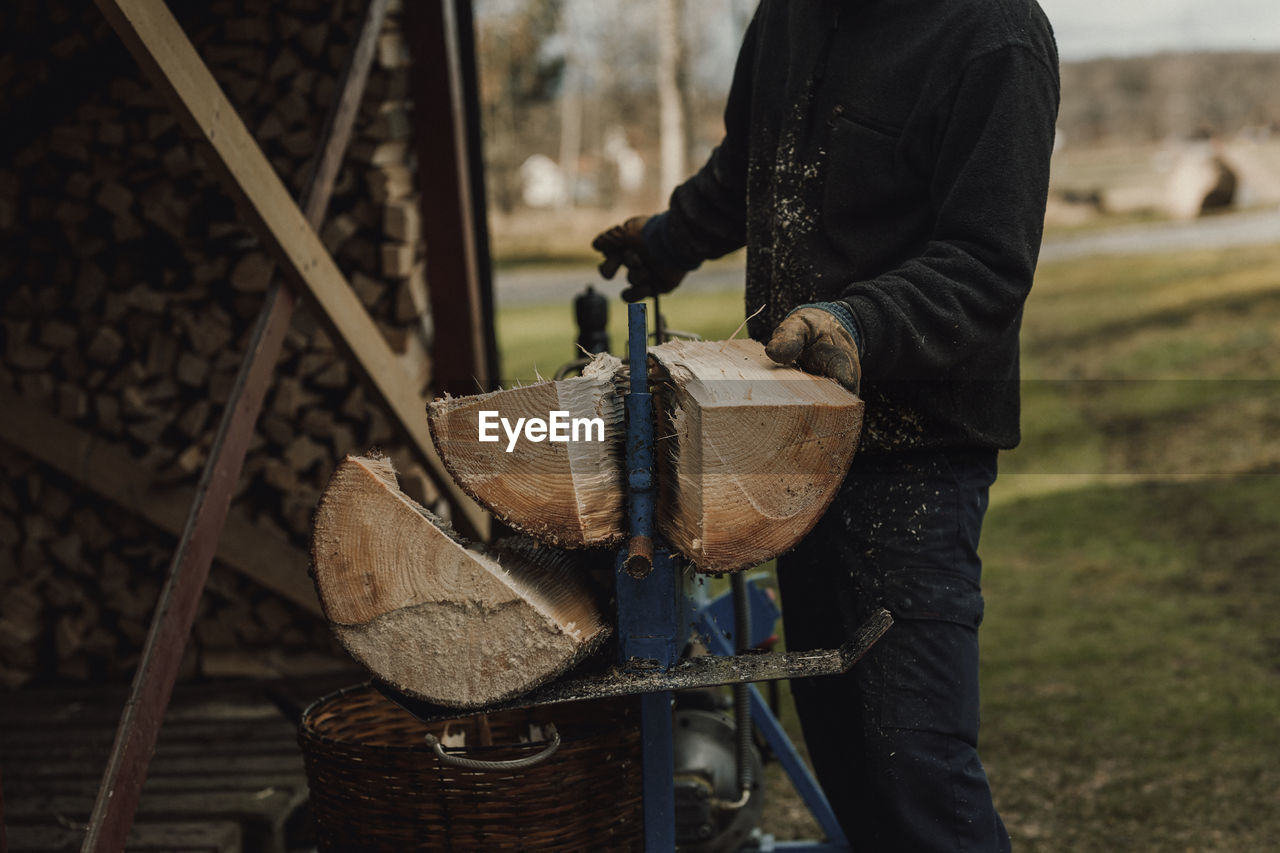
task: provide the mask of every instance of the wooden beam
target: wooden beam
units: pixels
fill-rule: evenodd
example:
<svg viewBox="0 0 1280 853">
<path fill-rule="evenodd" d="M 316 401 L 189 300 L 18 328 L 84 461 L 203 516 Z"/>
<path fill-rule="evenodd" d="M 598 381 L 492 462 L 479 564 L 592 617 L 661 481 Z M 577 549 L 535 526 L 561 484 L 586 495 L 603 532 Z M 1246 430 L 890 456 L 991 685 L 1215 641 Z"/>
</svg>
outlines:
<svg viewBox="0 0 1280 853">
<path fill-rule="evenodd" d="M 125 450 L 64 421 L 40 407 L 6 390 L 0 390 L 0 407 L 7 415 L 0 419 L 0 440 L 52 467 L 103 498 L 175 536 L 182 534 L 195 491 L 190 488 L 156 488 L 153 477 Z M 319 616 L 322 611 L 307 573 L 309 561 L 301 550 L 259 528 L 243 512 L 230 510 L 217 551 L 217 558 L 232 569 Z"/>
<path fill-rule="evenodd" d="M 469 0 L 429 0 L 404 4 L 405 29 L 414 59 L 409 71 L 413 102 L 414 140 L 420 166 L 417 173 L 420 206 L 427 244 L 427 277 L 431 290 L 435 337 L 432 351 L 437 390 L 460 395 L 493 390 L 498 379 L 497 350 L 493 330 L 493 303 L 481 165 L 476 95 L 474 45 Z"/>
<path fill-rule="evenodd" d="M 431 442 L 424 411 L 425 402 L 330 255 L 166 6 L 159 0 L 95 0 L 100 9 L 155 85 L 170 98 L 183 122 L 210 146 L 215 171 L 259 237 L 274 253 L 289 280 L 308 296 L 340 346 L 345 348 L 458 510 L 454 521 L 479 538 L 488 538 L 489 518 L 448 476 Z"/>
</svg>

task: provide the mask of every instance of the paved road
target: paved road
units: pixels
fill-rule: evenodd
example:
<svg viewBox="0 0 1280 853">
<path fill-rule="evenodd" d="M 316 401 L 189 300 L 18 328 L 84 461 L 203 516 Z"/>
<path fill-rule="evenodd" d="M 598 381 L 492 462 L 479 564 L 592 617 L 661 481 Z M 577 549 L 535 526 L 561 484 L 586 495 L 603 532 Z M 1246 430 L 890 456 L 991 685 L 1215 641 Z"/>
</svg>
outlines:
<svg viewBox="0 0 1280 853">
<path fill-rule="evenodd" d="M 589 283 L 614 300 L 626 285 L 623 272 L 612 281 L 603 281 L 593 264 L 584 264 L 551 269 L 539 268 L 523 268 L 512 270 L 499 270 L 495 275 L 495 298 L 499 308 L 560 301 L 566 304 Z M 693 271 L 680 286 L 682 292 L 701 291 L 711 292 L 741 289 L 744 280 L 743 259 L 739 259 L 737 263 L 723 262 Z"/>
<path fill-rule="evenodd" d="M 1097 255 L 1136 254 L 1280 243 L 1280 209 L 1264 211 L 1219 215 L 1184 223 L 1157 223 L 1122 227 L 1053 239 L 1045 242 L 1040 255 L 1041 262 L 1068 260 Z"/>
<path fill-rule="evenodd" d="M 1050 239 L 1043 245 L 1040 257 L 1042 262 L 1064 261 L 1099 255 L 1133 254 L 1280 243 L 1280 210 L 1221 215 L 1186 223 L 1159 223 L 1129 226 Z M 590 263 L 554 269 L 526 268 L 498 272 L 495 277 L 495 290 L 498 307 L 505 307 L 561 301 L 566 304 L 590 282 L 613 300 L 625 285 L 619 279 L 604 283 Z M 740 254 L 736 263 L 721 262 L 691 273 L 681 286 L 682 290 L 721 291 L 741 288 L 743 278 L 742 259 Z"/>
</svg>

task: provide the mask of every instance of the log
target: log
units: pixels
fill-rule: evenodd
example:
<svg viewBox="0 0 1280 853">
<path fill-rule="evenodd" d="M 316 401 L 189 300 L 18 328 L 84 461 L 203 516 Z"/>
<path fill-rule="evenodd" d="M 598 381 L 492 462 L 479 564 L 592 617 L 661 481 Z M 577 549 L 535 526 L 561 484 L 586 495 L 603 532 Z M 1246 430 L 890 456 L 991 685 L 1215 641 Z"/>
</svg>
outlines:
<svg viewBox="0 0 1280 853">
<path fill-rule="evenodd" d="M 361 230 L 360 221 L 355 217 L 348 214 L 340 214 L 331 218 L 324 226 L 321 231 L 321 239 L 327 249 L 331 252 L 336 252 L 340 246 Z M 358 272 L 354 275 L 363 275 Z"/>
<path fill-rule="evenodd" d="M 756 565 L 791 549 L 811 530 L 832 500 L 850 466 L 859 440 L 864 403 L 832 380 L 774 364 L 755 341 L 707 342 L 675 341 L 651 348 L 658 420 L 655 452 L 659 490 L 657 521 L 661 534 L 703 572 L 732 571 Z"/>
<path fill-rule="evenodd" d="M 393 240 L 408 243 L 416 243 L 421 233 L 421 220 L 417 201 L 413 199 L 405 199 L 388 203 L 384 209 L 383 220 L 383 229 L 385 234 Z"/>
<path fill-rule="evenodd" d="M 460 398 L 446 397 L 432 402 L 427 415 L 438 454 L 458 485 L 504 522 L 549 544 L 567 548 L 616 544 L 624 540 L 625 487 L 623 406 L 617 383 L 623 367 L 617 357 L 600 355 L 577 377 Z M 604 423 L 604 441 L 534 442 L 521 439 L 516 450 L 507 453 L 508 439 L 499 426 L 497 441 L 480 442 L 480 412 L 489 410 L 512 426 L 521 418 L 548 418 L 551 411 L 567 411 L 570 418 L 601 418 Z"/>
<path fill-rule="evenodd" d="M 413 269 L 418 247 L 412 244 L 388 242 L 381 245 L 382 271 L 387 278 L 404 278 L 410 275 Z"/>
<path fill-rule="evenodd" d="M 321 499 L 315 521 L 312 552 L 316 588 L 335 635 L 348 651 L 378 678 L 409 695 L 442 705 L 471 709 L 521 694 L 565 671 L 603 639 L 608 630 L 591 597 L 563 554 L 547 559 L 528 547 L 485 553 L 456 538 L 440 520 L 400 491 L 392 465 L 385 457 L 348 457 L 339 465 Z"/>
<path fill-rule="evenodd" d="M 387 285 L 381 281 L 363 273 L 357 272 L 352 275 L 351 284 L 364 305 L 369 308 L 375 307 L 387 290 Z"/>
<path fill-rule="evenodd" d="M 378 57 L 379 65 L 385 69 L 393 69 L 407 66 L 409 62 L 409 50 L 402 36 L 397 32 L 386 32 L 380 36 L 378 44 Z"/>
<path fill-rule="evenodd" d="M 274 264 L 266 255 L 260 252 L 251 252 L 240 259 L 232 270 L 230 276 L 231 287 L 238 292 L 253 293 L 265 292 L 269 285 L 271 276 L 274 271 Z"/>
<path fill-rule="evenodd" d="M 744 569 L 777 556 L 801 541 L 825 511 L 851 464 L 861 429 L 863 402 L 831 380 L 772 363 L 757 342 L 673 342 L 650 349 L 650 375 L 655 394 L 659 533 L 701 571 L 715 573 Z M 504 522 L 547 543 L 563 547 L 617 544 L 625 538 L 624 434 L 616 380 L 622 366 L 612 357 L 598 358 L 581 377 L 469 397 L 440 399 L 429 406 L 429 420 L 438 452 L 458 484 Z M 508 440 L 482 443 L 479 438 L 480 412 L 487 410 L 514 425 L 519 417 L 547 419 L 551 410 L 568 410 L 574 418 L 609 412 L 604 442 L 533 443 L 523 438 L 507 453 Z"/>
<path fill-rule="evenodd" d="M 394 165 L 369 170 L 367 174 L 370 195 L 373 201 L 381 203 L 407 197 L 414 192 L 414 177 L 410 169 L 401 165 Z"/>
</svg>

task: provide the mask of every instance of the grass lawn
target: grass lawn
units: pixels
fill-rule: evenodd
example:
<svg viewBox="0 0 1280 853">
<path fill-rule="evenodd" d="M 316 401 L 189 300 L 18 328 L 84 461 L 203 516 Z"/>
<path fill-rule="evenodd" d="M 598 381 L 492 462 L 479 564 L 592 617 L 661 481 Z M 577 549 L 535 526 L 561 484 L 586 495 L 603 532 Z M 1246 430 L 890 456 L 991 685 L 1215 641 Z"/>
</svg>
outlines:
<svg viewBox="0 0 1280 853">
<path fill-rule="evenodd" d="M 1280 582 L 1275 557 L 1280 540 L 1280 477 L 1269 475 L 1182 482 L 1146 482 L 1120 487 L 1101 485 L 1007 503 L 992 512 L 984 532 L 987 614 L 982 636 L 984 673 L 983 754 L 999 805 L 1020 850 L 1266 850 L 1280 837 L 1280 619 Z"/>
<path fill-rule="evenodd" d="M 1024 446 L 1005 455 L 983 539 L 987 617 L 983 630 L 983 757 L 1017 850 L 1155 851 L 1276 849 L 1280 832 L 1280 477 L 1280 246 L 1150 257 L 1103 258 L 1044 266 L 1027 307 L 1023 333 Z M 527 380 L 570 358 L 574 328 L 567 304 L 505 311 L 498 319 L 506 374 Z M 733 331 L 743 315 L 739 294 L 674 294 L 662 303 L 671 325 L 719 339 Z M 810 831 L 795 800 L 772 788 L 765 828 L 783 837 Z M 623 346 L 621 304 L 613 312 L 614 351 Z"/>
</svg>

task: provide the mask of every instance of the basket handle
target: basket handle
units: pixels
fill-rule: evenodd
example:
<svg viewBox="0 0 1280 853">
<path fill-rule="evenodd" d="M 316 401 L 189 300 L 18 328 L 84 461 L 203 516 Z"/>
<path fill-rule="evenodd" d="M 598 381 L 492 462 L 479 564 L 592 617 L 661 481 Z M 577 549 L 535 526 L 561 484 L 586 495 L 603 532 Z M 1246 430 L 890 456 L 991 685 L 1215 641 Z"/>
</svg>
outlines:
<svg viewBox="0 0 1280 853">
<path fill-rule="evenodd" d="M 466 769 L 481 771 L 517 770 L 534 766 L 547 759 L 557 751 L 561 743 L 560 737 L 553 724 L 549 726 L 551 739 L 541 751 L 533 755 L 517 759 L 485 761 L 446 753 L 439 739 L 432 733 L 425 734 L 425 740 L 440 760 L 447 764 Z"/>
</svg>

